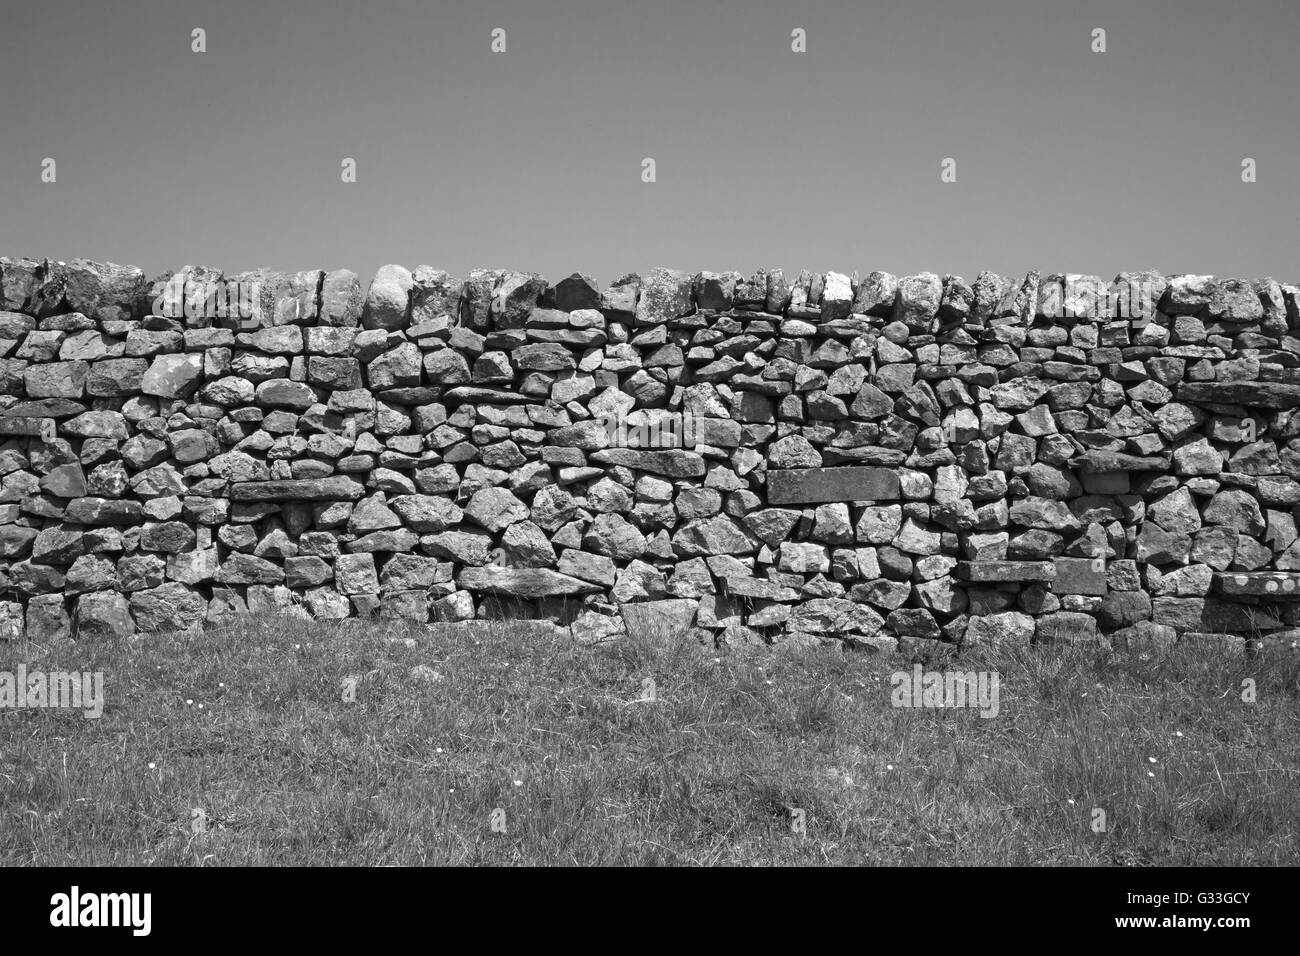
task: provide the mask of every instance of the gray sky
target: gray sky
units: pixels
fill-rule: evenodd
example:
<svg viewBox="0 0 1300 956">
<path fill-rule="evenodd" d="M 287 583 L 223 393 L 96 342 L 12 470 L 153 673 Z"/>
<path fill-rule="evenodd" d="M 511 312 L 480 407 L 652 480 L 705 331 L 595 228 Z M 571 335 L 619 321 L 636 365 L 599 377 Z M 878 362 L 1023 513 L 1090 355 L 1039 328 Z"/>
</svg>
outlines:
<svg viewBox="0 0 1300 956">
<path fill-rule="evenodd" d="M 139 265 L 151 274 L 189 262 L 225 268 L 352 268 L 368 278 L 381 263 L 430 264 L 462 275 L 477 265 L 541 271 L 553 280 L 578 269 L 604 280 L 657 266 L 749 272 L 759 266 L 907 273 L 1065 271 L 1113 275 L 1124 268 L 1300 279 L 1300 5 L 1291 0 L 1160 2 L 762 0 L 485 0 L 451 4 L 402 0 L 115 0 L 111 3 L 7 0 L 0 33 L 0 254 L 95 258 Z M 342 158 L 357 159 L 358 183 L 340 182 Z M 1242 157 L 1257 160 L 1258 182 L 1241 183 Z M 190 52 L 192 28 L 207 30 L 207 53 Z M 957 160 L 957 182 L 940 183 L 940 161 Z M 807 30 L 807 53 L 791 52 L 791 29 Z M 40 182 L 43 158 L 57 160 L 57 183 Z M 1106 29 L 1107 53 L 1089 51 L 1094 27 Z M 656 159 L 657 183 L 641 182 L 642 158 Z M 507 52 L 490 52 L 491 30 L 506 30 Z"/>
</svg>

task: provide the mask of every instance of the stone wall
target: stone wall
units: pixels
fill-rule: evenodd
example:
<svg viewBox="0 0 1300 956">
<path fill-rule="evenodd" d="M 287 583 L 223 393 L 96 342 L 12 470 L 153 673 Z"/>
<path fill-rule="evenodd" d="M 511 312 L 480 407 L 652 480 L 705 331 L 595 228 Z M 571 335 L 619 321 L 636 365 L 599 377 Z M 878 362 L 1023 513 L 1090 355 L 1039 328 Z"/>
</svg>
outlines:
<svg viewBox="0 0 1300 956">
<path fill-rule="evenodd" d="M 1164 641 L 1190 636 L 1280 633 L 1297 623 L 1300 594 L 1300 332 L 1296 287 L 1273 282 L 1126 272 L 1110 283 L 1083 276 L 916 276 L 652 271 L 601 287 L 578 274 L 552 285 L 537 274 L 476 270 L 463 280 L 429 267 L 384 266 L 366 290 L 351 271 L 228 275 L 195 266 L 151 280 L 130 266 L 0 258 L 0 627 L 7 636 L 98 635 L 194 627 L 238 613 L 456 621 L 495 616 L 550 617 L 592 642 L 659 620 L 726 645 L 835 639 L 887 649 L 897 642 Z"/>
</svg>

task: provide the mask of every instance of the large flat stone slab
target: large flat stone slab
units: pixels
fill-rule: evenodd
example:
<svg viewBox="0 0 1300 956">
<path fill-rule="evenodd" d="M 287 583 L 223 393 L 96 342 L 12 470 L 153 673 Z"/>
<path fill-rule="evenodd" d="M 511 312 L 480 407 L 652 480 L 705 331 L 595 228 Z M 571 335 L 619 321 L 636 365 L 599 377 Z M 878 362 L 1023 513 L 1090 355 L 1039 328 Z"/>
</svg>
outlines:
<svg viewBox="0 0 1300 956">
<path fill-rule="evenodd" d="M 548 569 L 540 568 L 508 568 L 492 566 L 463 569 L 456 581 L 460 587 L 467 590 L 530 599 L 588 594 L 603 590 L 601 586 Z"/>
<path fill-rule="evenodd" d="M 1164 455 L 1142 456 L 1096 449 L 1090 449 L 1072 463 L 1088 474 L 1105 474 L 1119 472 L 1144 471 L 1162 471 L 1170 468 L 1172 461 L 1171 454 Z"/>
<path fill-rule="evenodd" d="M 900 495 L 900 484 L 897 474 L 888 468 L 864 467 L 849 467 L 796 469 L 774 469 L 767 472 L 768 503 L 772 505 L 838 502 L 897 500 Z"/>
<path fill-rule="evenodd" d="M 22 417 L 49 418 L 57 419 L 74 417 L 87 411 L 87 406 L 79 402 L 61 398 L 41 398 L 21 402 L 0 411 L 0 418 Z"/>
<path fill-rule="evenodd" d="M 800 600 L 801 592 L 794 588 L 781 585 L 766 579 L 731 575 L 723 578 L 727 594 L 734 597 L 742 597 L 790 603 Z"/>
<path fill-rule="evenodd" d="M 1053 581 L 1055 576 L 1055 567 L 1052 561 L 1004 561 L 959 561 L 956 568 L 958 577 L 969 582 L 1022 582 Z"/>
<path fill-rule="evenodd" d="M 230 486 L 230 497 L 231 501 L 246 502 L 315 501 L 359 500 L 365 493 L 365 486 L 348 476 L 337 475 L 318 479 L 292 479 L 257 482 L 236 482 Z"/>
<path fill-rule="evenodd" d="M 1277 382 L 1253 381 L 1233 382 L 1183 382 L 1177 386 L 1176 397 L 1181 402 L 1240 405 L 1281 410 L 1300 407 L 1300 385 Z"/>
<path fill-rule="evenodd" d="M 1217 592 L 1226 595 L 1253 595 L 1269 597 L 1276 599 L 1300 600 L 1300 572 L 1220 572 L 1214 574 L 1213 579 Z"/>
<path fill-rule="evenodd" d="M 459 386 L 451 389 L 442 396 L 448 405 L 457 405 L 465 403 L 476 404 L 497 404 L 501 405 L 520 404 L 536 404 L 537 398 L 512 391 L 474 386 Z"/>
<path fill-rule="evenodd" d="M 64 512 L 64 520 L 70 523 L 92 526 L 108 526 L 141 524 L 145 519 L 143 507 L 139 501 L 124 499 L 107 499 L 95 497 L 81 497 L 70 501 Z"/>
<path fill-rule="evenodd" d="M 56 424 L 54 418 L 12 417 L 0 417 L 0 435 L 13 435 L 38 437 L 44 442 L 53 442 L 56 437 Z"/>
<path fill-rule="evenodd" d="M 706 466 L 703 457 L 697 453 L 678 449 L 652 451 L 626 448 L 610 448 L 594 452 L 589 458 L 600 464 L 618 465 L 659 475 L 676 478 L 701 477 L 706 474 Z"/>
</svg>

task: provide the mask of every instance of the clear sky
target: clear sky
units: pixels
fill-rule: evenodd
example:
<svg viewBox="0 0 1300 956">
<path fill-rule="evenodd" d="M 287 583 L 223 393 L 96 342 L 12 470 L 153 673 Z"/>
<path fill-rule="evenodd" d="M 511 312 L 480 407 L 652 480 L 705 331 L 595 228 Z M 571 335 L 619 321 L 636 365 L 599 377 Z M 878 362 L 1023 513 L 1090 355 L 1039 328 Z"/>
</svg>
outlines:
<svg viewBox="0 0 1300 956">
<path fill-rule="evenodd" d="M 1143 268 L 1300 281 L 1300 4 L 1292 0 L 910 0 L 885 4 L 844 0 L 483 0 L 455 3 L 373 0 L 123 0 L 5 2 L 0 42 L 0 254 L 95 258 L 139 265 L 152 274 L 190 262 L 229 270 L 351 267 L 367 279 L 384 262 L 436 265 L 461 275 L 478 266 L 540 271 L 553 280 L 578 269 L 603 280 L 653 267 L 918 272 L 1115 272 Z M 340 181 L 344 157 L 357 160 L 357 183 Z M 1256 160 L 1258 182 L 1241 182 L 1242 158 Z M 207 53 L 191 52 L 191 30 L 206 30 Z M 940 182 L 943 159 L 956 159 L 957 182 Z M 1106 53 L 1091 52 L 1093 28 L 1106 29 Z M 56 160 L 57 182 L 41 183 L 44 158 Z M 806 30 L 807 53 L 791 51 L 793 29 Z M 643 158 L 655 159 L 657 182 L 642 183 Z M 493 29 L 506 30 L 506 52 L 491 52 Z"/>
</svg>

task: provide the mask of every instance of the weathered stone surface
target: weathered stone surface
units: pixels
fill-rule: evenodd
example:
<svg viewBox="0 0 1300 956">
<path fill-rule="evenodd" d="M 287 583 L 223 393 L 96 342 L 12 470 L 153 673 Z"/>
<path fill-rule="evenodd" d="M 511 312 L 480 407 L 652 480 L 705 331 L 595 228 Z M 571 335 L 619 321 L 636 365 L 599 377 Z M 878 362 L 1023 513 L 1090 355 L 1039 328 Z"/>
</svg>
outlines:
<svg viewBox="0 0 1300 956">
<path fill-rule="evenodd" d="M 570 629 L 571 635 L 576 643 L 587 646 L 605 643 L 625 636 L 624 624 L 621 616 L 604 614 L 594 611 L 586 611 L 572 623 Z"/>
<path fill-rule="evenodd" d="M 155 357 L 142 378 L 141 387 L 142 394 L 168 398 L 186 398 L 200 386 L 203 372 L 203 360 L 201 355 L 194 353 L 160 355 Z"/>
<path fill-rule="evenodd" d="M 589 456 L 591 461 L 607 465 L 619 465 L 653 474 L 676 478 L 702 477 L 705 473 L 704 459 L 695 452 L 675 449 L 649 451 L 621 448 L 610 448 L 594 452 Z"/>
<path fill-rule="evenodd" d="M 1094 612 L 1098 624 L 1106 628 L 1113 629 L 1125 628 L 1150 619 L 1152 612 L 1152 600 L 1145 591 L 1134 591 L 1115 591 L 1108 593 Z"/>
<path fill-rule="evenodd" d="M 1225 405 L 1241 405 L 1269 409 L 1292 409 L 1300 406 L 1300 383 L 1238 381 L 1234 382 L 1183 382 L 1176 387 L 1175 394 L 1179 401 L 1191 403 L 1203 403 Z"/>
<path fill-rule="evenodd" d="M 922 273 L 918 275 L 904 277 L 899 282 L 897 300 L 894 307 L 893 318 L 918 331 L 929 331 L 932 323 L 937 314 L 943 293 L 942 282 L 938 276 L 932 273 Z"/>
<path fill-rule="evenodd" d="M 420 534 L 427 534 L 443 531 L 458 524 L 464 513 L 454 502 L 446 498 L 432 495 L 402 495 L 391 499 L 389 505 L 403 525 Z"/>
<path fill-rule="evenodd" d="M 320 320 L 323 326 L 354 327 L 359 324 L 365 302 L 359 279 L 356 274 L 345 269 L 325 273 L 320 294 Z"/>
<path fill-rule="evenodd" d="M 841 467 L 792 470 L 773 469 L 768 472 L 768 501 L 773 505 L 815 503 L 838 501 L 884 501 L 897 499 L 901 492 L 896 472 L 881 468 L 863 467 Z"/>
<path fill-rule="evenodd" d="M 248 554 L 234 553 L 228 555 L 215 576 L 215 580 L 224 584 L 278 584 L 284 580 L 284 572 L 280 565 L 271 561 Z"/>
<path fill-rule="evenodd" d="M 465 509 L 465 514 L 490 532 L 500 532 L 513 523 L 527 519 L 529 515 L 529 508 L 506 488 L 487 488 L 480 490 L 473 495 Z"/>
<path fill-rule="evenodd" d="M 959 561 L 956 568 L 957 575 L 964 580 L 972 582 L 1014 582 L 1053 581 L 1056 573 L 1055 565 L 1050 561 Z"/>
<path fill-rule="evenodd" d="M 1160 456 L 1141 456 L 1091 449 L 1082 457 L 1081 468 L 1085 473 L 1102 474 L 1116 472 L 1143 471 L 1158 471 L 1168 467 L 1169 461 Z"/>
<path fill-rule="evenodd" d="M 158 587 L 136 592 L 130 597 L 130 611 L 139 630 L 147 632 L 164 631 L 182 631 L 201 625 L 207 613 L 208 603 L 200 594 L 181 583 L 167 583 Z"/>
<path fill-rule="evenodd" d="M 1013 611 L 1009 611 L 983 616 L 972 616 L 967 623 L 963 638 L 963 643 L 977 646 L 1005 644 L 1014 645 L 1027 645 L 1031 643 L 1036 633 L 1035 619 L 1031 615 Z"/>
<path fill-rule="evenodd" d="M 594 593 L 600 589 L 598 585 L 548 569 L 541 568 L 517 569 L 489 566 L 478 568 L 466 568 L 457 577 L 458 585 L 467 590 L 529 599 L 580 595 Z"/>
<path fill-rule="evenodd" d="M 380 589 L 374 557 L 369 553 L 342 555 L 335 559 L 335 586 L 342 595 L 376 594 Z"/>
<path fill-rule="evenodd" d="M 131 636 L 136 630 L 128 601 L 125 596 L 112 591 L 98 591 L 80 595 L 76 600 L 73 618 L 73 630 L 78 639 L 91 640 Z"/>
<path fill-rule="evenodd" d="M 636 309 L 636 321 L 638 325 L 651 325 L 665 323 L 692 311 L 692 276 L 684 272 L 663 268 L 654 268 L 641 281 L 640 296 Z"/>
<path fill-rule="evenodd" d="M 131 319 L 137 301 L 145 294 L 147 283 L 143 270 L 133 266 L 124 266 L 79 258 L 68 263 L 63 271 L 64 292 L 68 306 L 74 311 L 104 321 Z"/>
<path fill-rule="evenodd" d="M 1244 595 L 1263 596 L 1279 600 L 1300 600 L 1300 573 L 1291 571 L 1263 572 L 1222 572 L 1213 574 L 1213 582 L 1218 593 L 1225 595 Z"/>
<path fill-rule="evenodd" d="M 255 395 L 257 403 L 265 408 L 305 411 L 311 408 L 316 402 L 316 397 L 311 387 L 305 383 L 276 378 L 262 382 L 256 386 Z"/>
<path fill-rule="evenodd" d="M 368 329 L 397 329 L 405 327 L 409 319 L 411 290 L 415 284 L 411 272 L 400 265 L 384 265 L 378 270 L 369 288 L 362 316 L 362 325 Z"/>
<path fill-rule="evenodd" d="M 885 622 L 879 615 L 869 608 L 848 600 L 836 598 L 815 598 L 797 605 L 786 622 L 787 631 L 829 634 L 843 634 L 854 633 L 872 635 L 879 631 Z"/>
<path fill-rule="evenodd" d="M 149 367 L 148 361 L 140 358 L 113 358 L 91 363 L 85 383 L 86 394 L 96 397 L 124 397 L 142 392 L 144 377 Z"/>
<path fill-rule="evenodd" d="M 118 412 L 106 411 L 88 411 L 76 416 L 65 422 L 60 426 L 62 433 L 82 438 L 101 438 L 117 440 L 127 439 L 130 430 L 126 419 Z"/>
<path fill-rule="evenodd" d="M 672 537 L 672 549 L 680 557 L 693 557 L 726 554 L 750 554 L 758 550 L 759 542 L 745 530 L 743 526 L 728 516 L 722 515 L 711 518 L 692 520 L 680 527 Z"/>
<path fill-rule="evenodd" d="M 1053 561 L 1054 573 L 1050 589 L 1056 594 L 1104 595 L 1107 588 L 1104 560 L 1088 558 L 1055 557 Z"/>
<path fill-rule="evenodd" d="M 78 524 L 92 526 L 121 525 L 133 525 L 141 523 L 145 516 L 141 504 L 133 500 L 115 500 L 92 497 L 81 497 L 69 502 L 64 512 L 65 520 Z"/>
<path fill-rule="evenodd" d="M 78 360 L 26 367 L 23 373 L 23 386 L 28 397 L 36 399 L 49 398 L 77 399 L 82 397 L 90 368 L 89 363 Z"/>
<path fill-rule="evenodd" d="M 609 557 L 615 560 L 631 560 L 642 556 L 646 549 L 646 538 L 636 527 L 618 514 L 608 513 L 597 515 L 590 528 L 583 537 L 583 550 Z"/>
<path fill-rule="evenodd" d="M 1266 524 L 1257 500 L 1246 490 L 1230 489 L 1217 493 L 1204 508 L 1203 517 L 1207 524 L 1222 526 L 1246 535 L 1258 536 L 1265 531 Z"/>
<path fill-rule="evenodd" d="M 317 501 L 341 500 L 354 502 L 365 494 L 364 486 L 354 479 L 346 476 L 332 476 L 327 478 L 312 479 L 235 482 L 229 487 L 231 501 L 244 502 Z"/>
</svg>

